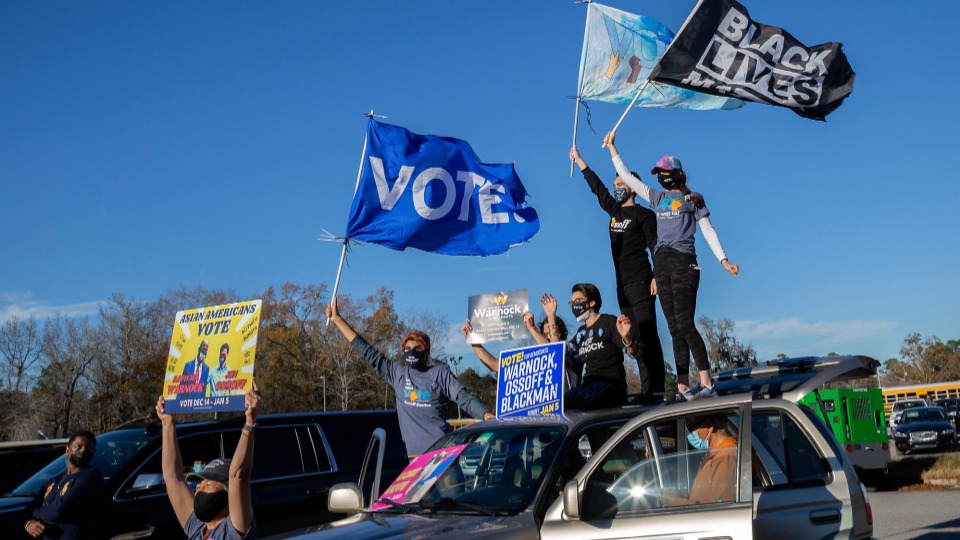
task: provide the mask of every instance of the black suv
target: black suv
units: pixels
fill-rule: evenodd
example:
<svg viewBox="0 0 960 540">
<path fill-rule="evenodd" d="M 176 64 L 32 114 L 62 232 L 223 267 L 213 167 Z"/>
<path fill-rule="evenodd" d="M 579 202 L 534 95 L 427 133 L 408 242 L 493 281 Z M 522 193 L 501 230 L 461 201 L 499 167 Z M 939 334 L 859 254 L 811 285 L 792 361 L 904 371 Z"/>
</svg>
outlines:
<svg viewBox="0 0 960 540">
<path fill-rule="evenodd" d="M 298 528 L 333 519 L 325 505 L 328 489 L 335 484 L 346 481 L 357 482 L 360 477 L 371 436 L 376 435 L 383 459 L 382 476 L 385 482 L 391 482 L 408 463 L 395 411 L 351 411 L 343 412 L 264 415 L 259 417 L 251 486 L 258 527 L 264 535 Z M 184 538 L 166 494 L 161 471 L 160 427 L 157 423 L 108 432 L 97 436 L 97 451 L 93 463 L 105 476 L 105 487 L 98 522 L 98 536 L 111 539 L 138 538 L 174 539 Z M 229 419 L 178 424 L 177 431 L 184 466 L 189 469 L 217 458 L 232 457 L 245 419 L 240 416 Z M 0 538 L 11 536 L 26 505 L 50 478 L 63 472 L 66 466 L 65 458 L 61 455 L 0 500 Z"/>
</svg>

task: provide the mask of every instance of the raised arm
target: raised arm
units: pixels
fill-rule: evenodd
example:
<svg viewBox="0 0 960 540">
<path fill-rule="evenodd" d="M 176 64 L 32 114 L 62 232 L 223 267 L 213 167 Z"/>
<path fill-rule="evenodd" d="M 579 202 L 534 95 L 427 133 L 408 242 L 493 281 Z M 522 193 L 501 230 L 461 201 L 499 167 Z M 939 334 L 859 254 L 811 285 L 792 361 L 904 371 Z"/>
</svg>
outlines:
<svg viewBox="0 0 960 540">
<path fill-rule="evenodd" d="M 250 528 L 254 518 L 250 485 L 254 451 L 254 437 L 256 425 L 257 410 L 260 402 L 260 397 L 257 384 L 255 379 L 252 383 L 252 389 L 245 394 L 246 421 L 232 459 L 229 474 L 228 494 L 229 517 L 234 529 L 244 536 Z"/>
<path fill-rule="evenodd" d="M 185 525 L 193 511 L 194 503 L 194 493 L 190 489 L 183 476 L 183 465 L 177 439 L 175 421 L 172 415 L 165 413 L 165 398 L 160 395 L 156 407 L 156 411 L 161 423 L 162 431 L 161 467 L 167 494 L 181 527 Z"/>
<path fill-rule="evenodd" d="M 570 152 L 571 161 L 575 161 L 580 168 L 587 184 L 596 197 L 601 208 L 611 216 L 619 209 L 619 204 L 610 193 L 606 186 L 602 182 L 595 172 L 587 166 L 586 162 L 581 157 L 575 145 Z"/>
<path fill-rule="evenodd" d="M 534 319 L 534 315 L 528 311 L 523 313 L 523 319 L 524 325 L 531 336 L 537 344 L 546 344 L 551 341 L 537 329 Z"/>
<path fill-rule="evenodd" d="M 333 297 L 330 304 L 325 309 L 325 313 L 328 319 L 332 321 L 347 340 L 348 342 L 352 342 L 357 337 L 357 333 L 339 314 L 337 306 L 337 298 Z"/>
<path fill-rule="evenodd" d="M 487 368 L 496 373 L 499 369 L 499 362 L 482 344 L 476 343 L 472 343 L 471 346 L 474 353 L 478 358 Z M 463 336 L 469 340 L 468 336 L 472 331 L 472 327 L 469 317 L 461 329 Z"/>
<path fill-rule="evenodd" d="M 618 175 L 631 189 L 647 202 L 650 202 L 650 188 L 632 173 L 623 161 L 615 145 L 615 132 L 609 132 L 604 136 L 604 141 L 610 151 L 612 160 Z"/>
</svg>

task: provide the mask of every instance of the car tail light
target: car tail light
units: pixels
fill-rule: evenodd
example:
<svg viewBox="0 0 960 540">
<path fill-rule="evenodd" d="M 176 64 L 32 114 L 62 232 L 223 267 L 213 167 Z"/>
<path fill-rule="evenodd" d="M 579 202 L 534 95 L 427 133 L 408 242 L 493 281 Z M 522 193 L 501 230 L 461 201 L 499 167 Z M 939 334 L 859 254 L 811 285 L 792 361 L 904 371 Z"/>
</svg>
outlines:
<svg viewBox="0 0 960 540">
<path fill-rule="evenodd" d="M 873 525 L 873 518 L 872 507 L 867 493 L 866 488 L 863 483 L 859 483 L 860 490 L 863 498 L 867 521 L 868 524 Z"/>
<path fill-rule="evenodd" d="M 882 443 L 882 450 L 887 451 L 889 450 L 889 445 L 887 442 L 883 442 L 885 443 Z"/>
<path fill-rule="evenodd" d="M 853 452 L 854 448 L 855 447 L 851 444 L 848 444 L 846 447 L 847 452 Z"/>
</svg>

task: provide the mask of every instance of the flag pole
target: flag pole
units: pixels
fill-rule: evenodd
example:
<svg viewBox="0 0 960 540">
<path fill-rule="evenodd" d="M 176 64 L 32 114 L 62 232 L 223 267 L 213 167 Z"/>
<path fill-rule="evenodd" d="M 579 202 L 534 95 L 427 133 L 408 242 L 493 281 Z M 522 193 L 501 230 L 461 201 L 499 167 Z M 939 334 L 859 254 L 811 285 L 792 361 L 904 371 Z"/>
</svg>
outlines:
<svg viewBox="0 0 960 540">
<path fill-rule="evenodd" d="M 615 125 L 612 131 L 615 134 L 618 129 L 635 104 L 638 100 L 640 96 L 650 82 L 650 78 L 646 78 L 643 83 L 628 106 Z M 606 148 L 606 142 L 604 142 L 600 148 Z"/>
<path fill-rule="evenodd" d="M 581 92 L 585 67 L 585 59 L 587 48 L 587 42 L 589 26 L 588 22 L 589 14 L 589 5 L 592 0 L 588 0 L 579 2 L 588 4 L 588 13 L 585 22 L 583 46 L 581 57 L 580 69 L 578 77 L 578 85 L 575 103 L 575 112 L 573 136 L 572 146 L 576 146 L 578 127 L 579 106 L 581 102 Z M 574 161 L 570 162 L 570 177 L 573 177 L 574 171 Z"/>
<path fill-rule="evenodd" d="M 331 301 L 336 298 L 341 278 L 346 255 L 349 245 L 349 238 L 345 237 L 343 243 L 338 269 L 331 297 Z M 358 188 L 361 177 L 367 149 L 368 139 L 367 135 L 365 134 L 360 163 L 355 188 L 355 195 Z M 375 117 L 373 108 L 368 113 L 364 114 L 370 119 Z M 328 317 L 325 325 L 329 326 L 330 321 Z"/>
</svg>

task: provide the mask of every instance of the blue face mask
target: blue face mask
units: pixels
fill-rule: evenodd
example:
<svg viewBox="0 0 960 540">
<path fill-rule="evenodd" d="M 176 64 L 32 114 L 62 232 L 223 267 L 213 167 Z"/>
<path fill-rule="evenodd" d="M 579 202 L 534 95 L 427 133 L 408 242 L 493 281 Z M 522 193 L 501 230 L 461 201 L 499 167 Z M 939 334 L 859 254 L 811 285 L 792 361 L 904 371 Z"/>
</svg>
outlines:
<svg viewBox="0 0 960 540">
<path fill-rule="evenodd" d="M 703 439 L 699 437 L 696 429 L 692 432 L 688 431 L 687 435 L 687 439 L 690 446 L 698 450 L 703 450 L 708 449 L 709 445 L 708 441 Z"/>
<path fill-rule="evenodd" d="M 204 469 L 204 465 L 202 464 L 197 463 L 193 465 L 193 468 L 194 472 L 200 472 Z"/>
</svg>

